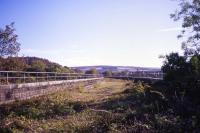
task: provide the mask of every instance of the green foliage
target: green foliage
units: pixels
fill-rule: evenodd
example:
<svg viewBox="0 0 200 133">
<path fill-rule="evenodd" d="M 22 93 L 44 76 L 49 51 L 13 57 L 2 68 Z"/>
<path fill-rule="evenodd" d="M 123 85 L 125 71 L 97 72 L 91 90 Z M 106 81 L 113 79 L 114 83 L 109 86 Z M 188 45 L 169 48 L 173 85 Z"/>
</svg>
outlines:
<svg viewBox="0 0 200 133">
<path fill-rule="evenodd" d="M 193 73 L 195 78 L 200 78 L 199 75 L 200 77 L 200 56 L 199 56 L 196 55 L 192 57 L 190 61 L 192 68 Z"/>
<path fill-rule="evenodd" d="M 165 73 L 164 79 L 165 81 L 161 84 L 164 88 L 156 89 L 157 92 L 162 92 L 166 100 L 167 106 L 166 110 L 167 114 L 173 115 L 175 119 L 171 119 L 168 115 L 163 116 L 159 114 L 155 115 L 154 125 L 162 129 L 161 132 L 166 132 L 169 128 L 168 132 L 173 132 L 177 131 L 182 132 L 195 132 L 199 127 L 199 122 L 196 121 L 197 116 L 199 115 L 200 91 L 200 83 L 199 85 L 200 77 L 200 24 L 199 26 L 200 18 L 200 0 L 190 0 L 192 1 L 184 0 L 180 0 L 180 4 L 181 9 L 171 16 L 175 21 L 182 20 L 182 29 L 183 27 L 182 33 L 177 37 L 181 37 L 188 38 L 183 42 L 182 47 L 184 51 L 184 56 L 181 56 L 177 53 L 172 53 L 166 56 L 164 63 L 161 70 Z M 151 99 L 157 97 L 155 96 L 151 96 Z M 161 107 L 158 103 L 159 108 Z"/>
<path fill-rule="evenodd" d="M 86 71 L 85 74 L 98 74 L 99 73 L 94 67 L 93 69 Z"/>
<path fill-rule="evenodd" d="M 103 72 L 103 75 L 106 77 L 111 77 L 112 75 L 112 71 L 108 71 L 110 70 Z"/>
<path fill-rule="evenodd" d="M 170 99 L 172 95 L 170 96 L 165 93 L 165 85 L 154 85 L 150 86 L 144 82 L 130 83 L 124 82 L 123 87 L 116 92 L 117 86 L 112 87 L 107 84 L 103 87 L 101 86 L 95 90 L 89 90 L 83 94 L 75 90 L 74 92 L 70 91 L 65 91 L 25 101 L 19 101 L 13 104 L 0 106 L 0 132 L 63 132 L 98 132 L 102 133 L 107 132 L 178 132 L 198 132 L 199 128 L 200 128 L 199 117 L 200 108 L 191 106 L 191 104 L 186 104 L 187 108 L 186 109 L 181 107 L 182 105 Z M 95 98 L 92 100 L 85 100 L 90 96 Z M 71 102 L 70 98 L 72 96 L 75 101 Z M 112 82 L 110 81 L 106 83 Z M 71 93 L 70 97 L 69 93 Z"/>
<path fill-rule="evenodd" d="M 14 57 L 10 57 L 6 58 L 1 58 L 0 61 L 1 67 L 0 65 L 0 70 L 15 71 L 22 71 L 26 69 L 27 65 L 24 61 L 17 57 L 13 58 Z"/>
<path fill-rule="evenodd" d="M 74 71 L 65 66 L 64 67 L 56 63 L 51 62 L 45 59 L 34 57 L 9 57 L 5 58 L 0 58 L 0 70 L 5 71 L 37 71 L 41 72 L 40 71 L 46 72 L 44 71 L 51 72 L 55 72 L 62 73 L 72 72 Z"/>
<path fill-rule="evenodd" d="M 182 47 L 184 49 L 185 53 L 185 55 L 194 55 L 199 54 L 200 50 L 200 24 L 199 26 L 200 20 L 200 1 L 198 0 L 189 0 L 191 1 L 185 0 L 179 0 L 180 2 L 179 7 L 180 5 L 180 9 L 178 10 L 173 14 L 170 16 L 176 21 L 181 20 L 182 22 L 182 27 L 183 29 L 181 33 L 182 34 L 177 37 L 183 37 L 187 38 L 186 41 L 183 42 Z"/>
<path fill-rule="evenodd" d="M 46 67 L 46 71 L 53 72 L 62 73 L 66 73 L 70 72 L 70 69 L 68 67 L 64 66 L 64 67 L 60 65 L 56 64 L 52 65 L 50 65 L 47 69 Z"/>
<path fill-rule="evenodd" d="M 184 77 L 184 75 L 188 74 L 188 69 L 190 68 L 187 68 L 189 64 L 186 62 L 186 58 L 182 56 L 178 56 L 180 55 L 177 53 L 172 53 L 168 55 L 167 55 L 165 59 L 164 63 L 162 67 L 162 71 L 166 74 L 164 78 L 168 81 L 172 81 L 176 80 L 178 81 L 183 79 Z"/>
<path fill-rule="evenodd" d="M 180 56 L 176 53 L 171 53 L 171 54 L 166 56 L 165 61 L 162 67 L 162 70 L 165 74 L 165 78 L 164 76 L 165 81 L 169 83 L 169 88 L 171 89 L 165 90 L 169 93 L 168 94 L 178 98 L 183 99 L 183 97 L 192 99 L 196 101 L 197 103 L 198 101 L 200 102 L 199 96 L 200 88 L 200 84 L 198 83 L 200 79 L 200 55 L 194 55 L 190 58 L 187 59 L 185 56 Z"/>
<path fill-rule="evenodd" d="M 47 67 L 45 63 L 39 60 L 36 60 L 31 63 L 31 68 L 30 66 L 29 70 L 38 72 L 42 72 L 45 71 L 46 66 Z"/>
<path fill-rule="evenodd" d="M 20 50 L 20 43 L 17 41 L 18 35 L 15 34 L 15 32 L 14 23 L 9 24 L 11 25 L 6 25 L 5 29 L 0 29 L 0 57 L 16 56 Z"/>
<path fill-rule="evenodd" d="M 146 86 L 141 82 L 137 82 L 133 87 L 134 90 L 138 93 L 144 93 L 145 92 Z"/>
</svg>

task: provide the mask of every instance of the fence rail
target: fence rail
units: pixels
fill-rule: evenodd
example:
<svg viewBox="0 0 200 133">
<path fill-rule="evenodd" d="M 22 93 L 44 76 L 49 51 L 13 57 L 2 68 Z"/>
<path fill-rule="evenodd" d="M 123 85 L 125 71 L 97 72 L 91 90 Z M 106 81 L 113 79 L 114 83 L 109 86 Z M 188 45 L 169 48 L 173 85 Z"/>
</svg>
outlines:
<svg viewBox="0 0 200 133">
<path fill-rule="evenodd" d="M 98 74 L 90 74 L 72 73 L 66 73 L 48 72 L 33 72 L 15 71 L 0 71 L 0 84 L 17 84 L 22 83 L 39 82 L 48 81 L 65 80 L 71 80 L 80 79 L 97 78 L 102 77 L 102 75 Z"/>
<path fill-rule="evenodd" d="M 133 72 L 128 75 L 131 77 L 145 78 L 158 79 L 163 79 L 163 78 L 165 74 L 163 72 L 159 71 L 155 72 L 151 71 L 140 71 L 138 72 Z"/>
<path fill-rule="evenodd" d="M 159 71 L 154 71 L 156 72 L 152 71 L 138 71 L 134 72 L 130 72 L 126 74 L 122 75 L 113 75 L 109 77 L 112 78 L 120 78 L 135 79 L 140 79 L 138 78 L 145 79 L 152 79 L 159 80 L 163 80 L 163 78 L 165 74 L 163 72 Z"/>
</svg>

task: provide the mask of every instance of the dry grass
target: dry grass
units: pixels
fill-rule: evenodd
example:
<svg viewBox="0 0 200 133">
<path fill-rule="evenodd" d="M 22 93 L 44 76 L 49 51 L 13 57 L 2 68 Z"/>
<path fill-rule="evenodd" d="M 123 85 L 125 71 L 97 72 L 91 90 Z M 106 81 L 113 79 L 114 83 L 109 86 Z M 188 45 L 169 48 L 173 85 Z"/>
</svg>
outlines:
<svg viewBox="0 0 200 133">
<path fill-rule="evenodd" d="M 181 133 L 180 122 L 180 117 L 172 115 L 165 115 L 172 110 L 166 106 L 165 97 L 155 91 L 146 91 L 151 87 L 141 83 L 137 83 L 135 84 L 131 82 L 122 80 L 111 80 L 107 79 L 89 88 L 80 88 L 73 90 L 68 90 L 49 95 L 31 99 L 26 101 L 17 102 L 9 105 L 4 105 L 0 106 L 1 117 L 0 124 L 0 132 L 29 132 L 54 133 L 67 132 L 71 133 L 76 132 L 97 133 L 112 132 L 116 133 L 143 132 L 173 132 L 179 130 Z"/>
<path fill-rule="evenodd" d="M 102 117 L 101 115 L 110 112 L 103 109 L 99 110 L 100 109 L 95 109 L 95 105 L 105 101 L 114 97 L 120 97 L 119 93 L 123 92 L 126 87 L 127 82 L 120 80 L 105 80 L 93 86 L 93 88 L 84 88 L 82 87 L 75 90 L 68 90 L 54 94 L 31 99 L 26 101 L 19 102 L 8 105 L 3 105 L 1 109 L 5 112 L 4 108 L 8 112 L 4 114 L 1 121 L 2 132 L 21 132 L 19 131 L 38 132 L 77 132 L 86 131 L 88 127 L 92 127 L 93 124 L 98 122 Z M 59 112 L 55 111 L 55 108 L 59 108 L 65 110 Z M 16 110 L 15 108 L 22 108 Z"/>
</svg>

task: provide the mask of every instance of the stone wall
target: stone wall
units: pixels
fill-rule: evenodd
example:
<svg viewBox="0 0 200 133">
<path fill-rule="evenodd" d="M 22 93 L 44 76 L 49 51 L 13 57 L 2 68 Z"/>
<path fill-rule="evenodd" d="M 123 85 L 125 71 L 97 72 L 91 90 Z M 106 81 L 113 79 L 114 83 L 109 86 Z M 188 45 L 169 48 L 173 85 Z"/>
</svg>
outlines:
<svg viewBox="0 0 200 133">
<path fill-rule="evenodd" d="M 95 84 L 100 80 L 103 78 L 93 78 L 91 79 L 82 79 L 72 80 L 54 81 L 45 82 L 29 83 L 22 84 L 4 85 L 0 85 L 0 104 L 12 102 L 16 100 L 23 100 L 51 93 L 62 90 L 68 89 L 72 89 L 77 88 L 80 86 L 90 86 Z"/>
</svg>

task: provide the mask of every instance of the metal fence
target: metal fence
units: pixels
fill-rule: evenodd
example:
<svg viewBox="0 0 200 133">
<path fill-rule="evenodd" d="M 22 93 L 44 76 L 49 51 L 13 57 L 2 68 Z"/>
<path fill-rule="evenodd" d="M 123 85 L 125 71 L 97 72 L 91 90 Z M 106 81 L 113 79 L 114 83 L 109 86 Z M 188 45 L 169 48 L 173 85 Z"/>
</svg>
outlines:
<svg viewBox="0 0 200 133">
<path fill-rule="evenodd" d="M 133 72 L 129 74 L 129 76 L 137 78 L 144 78 L 159 79 L 163 79 L 164 75 L 164 73 L 160 71 L 155 72 L 153 71 L 135 71 L 137 72 Z"/>
<path fill-rule="evenodd" d="M 90 74 L 72 73 L 66 73 L 48 72 L 33 72 L 15 71 L 0 71 L 0 84 L 16 84 L 23 83 L 38 82 L 49 81 L 66 80 L 84 79 L 93 78 L 97 78 L 102 77 L 102 75 L 96 74 Z"/>
<path fill-rule="evenodd" d="M 163 80 L 163 78 L 165 74 L 163 72 L 159 71 L 137 71 L 135 72 L 129 72 L 125 74 L 121 75 L 114 75 L 109 78 L 113 78 L 111 77 L 116 78 L 128 78 L 133 79 L 131 78 L 135 79 L 134 78 L 151 79 L 154 79 Z"/>
</svg>

